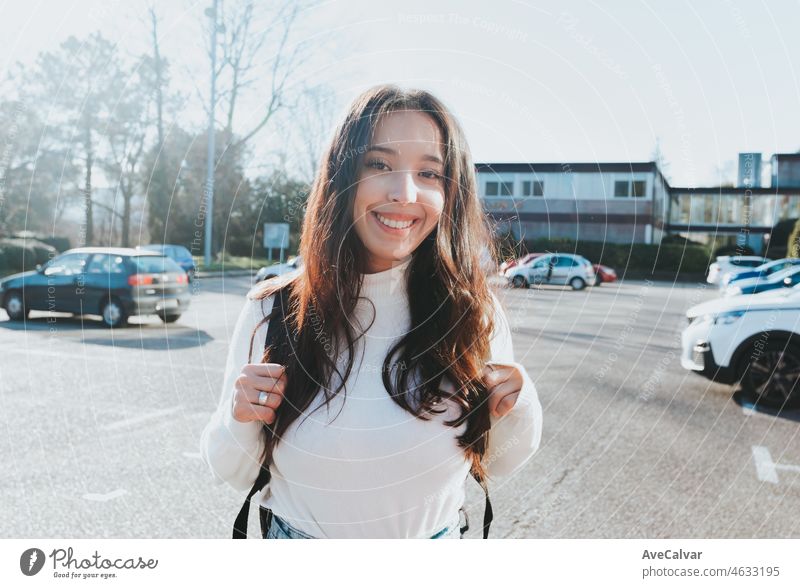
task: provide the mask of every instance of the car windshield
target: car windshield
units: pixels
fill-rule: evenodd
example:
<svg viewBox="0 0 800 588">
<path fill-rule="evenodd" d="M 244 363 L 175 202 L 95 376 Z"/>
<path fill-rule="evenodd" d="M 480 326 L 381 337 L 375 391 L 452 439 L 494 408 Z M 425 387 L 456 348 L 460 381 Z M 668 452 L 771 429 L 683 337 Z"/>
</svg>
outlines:
<svg viewBox="0 0 800 588">
<path fill-rule="evenodd" d="M 179 266 L 171 259 L 165 256 L 156 256 L 146 255 L 144 256 L 136 256 L 132 258 L 136 267 L 137 273 L 156 273 L 179 272 L 183 272 L 183 269 Z"/>
</svg>

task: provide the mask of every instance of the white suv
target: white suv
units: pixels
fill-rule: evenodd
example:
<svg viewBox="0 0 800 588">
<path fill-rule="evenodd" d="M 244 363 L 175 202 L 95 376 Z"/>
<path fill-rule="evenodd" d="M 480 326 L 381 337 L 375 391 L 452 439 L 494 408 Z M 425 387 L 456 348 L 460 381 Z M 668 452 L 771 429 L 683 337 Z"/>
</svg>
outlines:
<svg viewBox="0 0 800 588">
<path fill-rule="evenodd" d="M 707 278 L 708 284 L 719 284 L 727 273 L 735 273 L 752 269 L 770 261 L 770 259 L 756 256 L 719 256 L 709 267 Z"/>
<path fill-rule="evenodd" d="M 755 397 L 758 403 L 771 408 L 795 408 L 800 406 L 800 286 L 790 289 L 736 297 L 715 299 L 692 307 L 686 313 L 691 324 L 683 331 L 681 363 L 684 368 L 694 371 L 713 381 L 728 384 L 739 382 L 744 390 Z"/>
<path fill-rule="evenodd" d="M 580 290 L 589 285 L 596 285 L 596 276 L 592 264 L 585 258 L 579 255 L 558 253 L 560 254 L 545 254 L 534 258 L 522 266 L 515 266 L 506 272 L 506 276 L 509 282 L 513 287 L 526 288 L 533 284 L 569 285 L 575 290 Z"/>
</svg>

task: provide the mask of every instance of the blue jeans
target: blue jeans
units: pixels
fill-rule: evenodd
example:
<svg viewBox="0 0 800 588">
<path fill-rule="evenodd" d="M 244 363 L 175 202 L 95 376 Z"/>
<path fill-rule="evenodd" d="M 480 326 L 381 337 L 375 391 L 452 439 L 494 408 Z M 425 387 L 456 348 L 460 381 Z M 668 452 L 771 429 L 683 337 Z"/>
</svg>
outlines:
<svg viewBox="0 0 800 588">
<path fill-rule="evenodd" d="M 291 526 L 288 522 L 270 511 L 267 515 L 268 525 L 267 533 L 262 538 L 269 539 L 313 539 L 315 538 Z M 461 538 L 459 517 L 457 515 L 453 522 L 449 524 L 432 536 L 431 539 L 455 538 Z"/>
</svg>

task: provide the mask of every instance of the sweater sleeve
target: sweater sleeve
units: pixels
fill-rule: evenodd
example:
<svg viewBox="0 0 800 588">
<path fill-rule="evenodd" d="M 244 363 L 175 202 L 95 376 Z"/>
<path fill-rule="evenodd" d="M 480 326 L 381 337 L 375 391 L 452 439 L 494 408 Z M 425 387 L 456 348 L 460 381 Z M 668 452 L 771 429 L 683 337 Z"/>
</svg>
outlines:
<svg viewBox="0 0 800 588">
<path fill-rule="evenodd" d="M 491 426 L 487 451 L 484 458 L 487 474 L 492 478 L 510 476 L 521 468 L 537 450 L 541 440 L 543 415 L 536 388 L 523 365 L 514 360 L 511 331 L 507 317 L 497 297 L 492 293 L 495 304 L 495 330 L 490 344 L 492 361 L 514 365 L 522 372 L 523 384 L 514 407 L 507 413 L 501 417 L 490 416 Z"/>
<path fill-rule="evenodd" d="M 259 457 L 264 445 L 261 433 L 262 424 L 258 421 L 242 422 L 233 419 L 232 406 L 235 382 L 245 364 L 259 362 L 266 339 L 267 321 L 259 326 L 253 341 L 253 362 L 249 356 L 250 337 L 260 320 L 271 311 L 273 297 L 264 300 L 262 309 L 262 301 L 250 299 L 249 295 L 239 316 L 230 341 L 219 404 L 202 433 L 200 441 L 200 453 L 203 461 L 209 468 L 216 484 L 226 483 L 238 491 L 250 490 L 260 469 Z"/>
</svg>

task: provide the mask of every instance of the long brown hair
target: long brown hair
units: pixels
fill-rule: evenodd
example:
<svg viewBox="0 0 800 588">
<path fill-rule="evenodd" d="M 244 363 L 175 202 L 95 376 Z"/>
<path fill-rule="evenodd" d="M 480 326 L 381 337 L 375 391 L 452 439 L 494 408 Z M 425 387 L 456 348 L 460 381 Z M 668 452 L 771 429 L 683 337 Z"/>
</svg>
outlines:
<svg viewBox="0 0 800 588">
<path fill-rule="evenodd" d="M 286 367 L 287 388 L 275 422 L 264 426 L 265 447 L 261 463 L 271 463 L 273 449 L 294 420 L 309 407 L 322 386 L 326 406 L 342 389 L 353 368 L 354 345 L 360 336 L 354 333 L 349 320 L 356 306 L 366 266 L 365 248 L 353 229 L 353 205 L 364 152 L 380 116 L 401 109 L 429 114 L 440 130 L 444 157 L 444 208 L 437 225 L 413 253 L 406 274 L 412 328 L 389 350 L 382 367 L 383 385 L 395 403 L 417 417 L 428 421 L 427 411 L 444 412 L 432 408 L 445 397 L 460 405 L 461 415 L 444 423 L 455 428 L 467 421 L 467 428 L 457 441 L 472 462 L 471 473 L 483 477 L 485 473 L 481 460 L 486 451 L 490 424 L 486 390 L 480 375 L 491 352 L 489 343 L 494 327 L 494 307 L 482 255 L 496 257 L 491 232 L 476 191 L 475 172 L 469 149 L 460 125 L 441 102 L 425 90 L 405 90 L 393 85 L 381 85 L 365 91 L 354 101 L 324 155 L 309 196 L 300 241 L 303 270 L 289 279 L 270 279 L 252 290 L 249 297 L 263 301 L 285 286 L 290 297 L 285 319 L 294 335 L 291 347 L 293 358 Z M 457 389 L 453 395 L 439 391 L 440 381 L 445 374 Z M 349 355 L 344 376 L 337 367 L 336 360 L 345 349 Z M 340 381 L 334 393 L 327 388 L 335 371 Z M 265 350 L 261 362 L 269 362 L 270 349 Z M 410 389 L 409 377 L 419 384 Z M 255 330 L 249 342 L 251 355 Z M 265 316 L 256 329 L 271 317 Z"/>
</svg>

